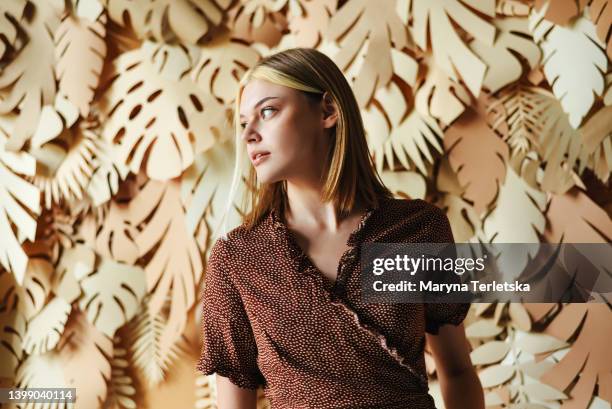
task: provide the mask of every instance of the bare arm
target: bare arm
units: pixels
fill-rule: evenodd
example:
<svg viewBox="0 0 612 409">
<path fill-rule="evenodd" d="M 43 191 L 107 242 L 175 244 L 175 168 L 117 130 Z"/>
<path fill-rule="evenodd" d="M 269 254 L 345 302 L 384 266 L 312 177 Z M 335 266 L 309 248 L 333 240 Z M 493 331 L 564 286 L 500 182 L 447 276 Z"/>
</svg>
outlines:
<svg viewBox="0 0 612 409">
<path fill-rule="evenodd" d="M 217 394 L 217 409 L 255 409 L 257 401 L 257 390 L 241 388 L 234 384 L 227 378 L 216 374 Z"/>
<path fill-rule="evenodd" d="M 438 335 L 426 334 L 427 343 L 432 353 L 435 363 L 441 390 L 446 409 L 458 409 L 463 408 L 484 409 L 484 396 L 483 389 L 470 358 L 470 347 L 465 335 L 464 327 L 462 323 L 457 326 L 453 325 L 444 325 L 440 326 Z"/>
</svg>

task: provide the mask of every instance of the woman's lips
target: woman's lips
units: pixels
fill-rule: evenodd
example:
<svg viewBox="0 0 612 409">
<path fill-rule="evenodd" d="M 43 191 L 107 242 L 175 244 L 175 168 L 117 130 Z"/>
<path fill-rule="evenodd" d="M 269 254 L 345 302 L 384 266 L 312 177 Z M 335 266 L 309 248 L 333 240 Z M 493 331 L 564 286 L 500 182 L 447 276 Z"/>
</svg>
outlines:
<svg viewBox="0 0 612 409">
<path fill-rule="evenodd" d="M 267 158 L 270 154 L 269 152 L 267 153 L 259 154 L 254 158 L 253 162 L 254 166 L 256 166 L 258 165 Z"/>
</svg>

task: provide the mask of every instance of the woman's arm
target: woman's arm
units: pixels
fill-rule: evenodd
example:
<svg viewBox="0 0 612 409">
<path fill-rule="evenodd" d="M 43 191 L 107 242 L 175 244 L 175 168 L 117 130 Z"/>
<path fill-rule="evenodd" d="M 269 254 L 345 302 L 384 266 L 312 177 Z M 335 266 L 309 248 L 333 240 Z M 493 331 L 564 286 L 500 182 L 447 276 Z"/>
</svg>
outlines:
<svg viewBox="0 0 612 409">
<path fill-rule="evenodd" d="M 217 409 L 255 409 L 257 401 L 257 390 L 241 388 L 234 384 L 227 378 L 216 374 L 217 394 Z"/>
<path fill-rule="evenodd" d="M 484 409 L 484 396 L 483 389 L 470 358 L 470 347 L 465 335 L 463 323 L 456 325 L 444 325 L 440 326 L 438 335 L 426 334 L 427 343 L 433 355 L 443 398 L 446 409 L 461 409 L 465 408 L 476 409 Z"/>
</svg>

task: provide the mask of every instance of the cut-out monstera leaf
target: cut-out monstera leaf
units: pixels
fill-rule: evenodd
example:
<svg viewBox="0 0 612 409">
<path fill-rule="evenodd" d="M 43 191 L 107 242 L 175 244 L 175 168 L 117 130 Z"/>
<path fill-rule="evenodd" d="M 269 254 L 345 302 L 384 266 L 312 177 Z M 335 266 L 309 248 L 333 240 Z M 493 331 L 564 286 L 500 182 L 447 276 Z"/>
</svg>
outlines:
<svg viewBox="0 0 612 409">
<path fill-rule="evenodd" d="M 0 332 L 0 361 L 3 363 L 0 366 L 0 378 L 5 378 L 12 379 L 15 375 L 15 371 L 19 365 L 23 357 L 23 337 L 25 336 L 27 323 L 25 318 L 18 309 L 4 309 L 0 314 L 0 328 L 3 328 Z M 8 275 L 8 273 L 3 274 Z"/>
<path fill-rule="evenodd" d="M 328 28 L 331 17 L 336 11 L 338 0 L 315 0 L 299 1 L 292 0 L 290 5 L 297 3 L 299 12 L 295 13 L 289 12 L 289 28 L 291 32 L 296 38 L 296 42 L 298 46 L 307 47 L 316 47 L 322 40 L 323 35 Z"/>
<path fill-rule="evenodd" d="M 332 17 L 325 37 L 340 43 L 340 51 L 334 56 L 334 60 L 342 70 L 346 70 L 356 57 L 362 47 L 367 47 L 359 73 L 355 78 L 353 88 L 360 106 L 365 107 L 369 102 L 376 89 L 386 86 L 392 78 L 393 72 L 393 63 L 391 53 L 392 48 L 400 50 L 409 45 L 405 27 L 394 7 L 393 2 L 382 8 L 378 3 L 366 0 L 352 0 L 344 4 Z M 364 46 L 365 39 L 369 40 Z"/>
<path fill-rule="evenodd" d="M 175 37 L 182 41 L 192 44 L 196 43 L 214 27 L 220 24 L 224 12 L 232 1 L 230 0 L 132 0 L 128 1 L 122 0 L 103 0 L 110 18 L 120 25 L 126 25 L 125 17 L 128 16 L 132 27 L 141 40 L 152 38 L 158 41 L 166 41 L 171 40 Z"/>
<path fill-rule="evenodd" d="M 55 348 L 60 339 L 62 333 L 71 311 L 71 305 L 60 297 L 55 297 L 48 303 L 47 303 L 40 313 L 33 318 L 28 324 L 28 328 L 23 343 L 24 350 L 29 354 L 38 354 L 45 353 Z"/>
<path fill-rule="evenodd" d="M 55 56 L 54 51 L 53 35 L 60 22 L 60 16 L 64 8 L 63 1 L 57 0 L 32 0 L 28 2 L 35 8 L 29 19 L 21 19 L 21 28 L 25 33 L 29 40 L 9 63 L 0 73 L 0 89 L 4 90 L 10 87 L 8 96 L 0 102 L 0 114 L 6 114 L 18 107 L 20 114 L 16 120 L 14 129 L 9 140 L 3 148 L 12 151 L 19 151 L 35 131 L 43 106 L 49 104 L 53 104 L 56 91 L 54 71 Z"/>
<path fill-rule="evenodd" d="M 16 0 L 12 1 L 0 2 L 0 59 L 4 56 L 9 47 L 13 45 L 17 37 L 17 28 L 11 20 L 15 20 L 19 22 L 22 18 L 27 4 L 27 0 Z"/>
<path fill-rule="evenodd" d="M 461 78 L 473 96 L 478 97 L 484 80 L 487 66 L 478 56 L 469 49 L 455 28 L 454 24 L 458 25 L 476 39 L 485 45 L 493 46 L 496 32 L 495 26 L 480 15 L 485 15 L 491 17 L 495 17 L 495 0 L 451 0 L 447 1 L 411 0 L 412 22 L 411 30 L 415 41 L 422 50 L 427 51 L 430 38 L 432 52 L 438 64 L 452 80 L 457 81 Z"/>
<path fill-rule="evenodd" d="M 102 105 L 106 118 L 103 128 L 103 137 L 120 146 L 119 159 L 128 164 L 132 172 L 138 174 L 142 165 L 149 179 L 166 180 L 179 176 L 193 162 L 194 154 L 210 148 L 214 143 L 218 128 L 225 125 L 225 112 L 220 104 L 197 87 L 188 75 L 193 63 L 192 56 L 181 47 L 155 44 L 151 42 L 144 42 L 141 48 L 121 54 L 114 63 L 115 77 L 105 95 Z"/>
<path fill-rule="evenodd" d="M 141 267 L 120 263 L 110 259 L 102 258 L 101 262 L 94 273 L 87 276 L 80 282 L 84 295 L 79 302 L 79 306 L 87 315 L 88 320 L 102 332 L 112 338 L 118 328 L 124 325 L 135 315 L 146 292 L 146 283 L 145 274 Z"/>
</svg>

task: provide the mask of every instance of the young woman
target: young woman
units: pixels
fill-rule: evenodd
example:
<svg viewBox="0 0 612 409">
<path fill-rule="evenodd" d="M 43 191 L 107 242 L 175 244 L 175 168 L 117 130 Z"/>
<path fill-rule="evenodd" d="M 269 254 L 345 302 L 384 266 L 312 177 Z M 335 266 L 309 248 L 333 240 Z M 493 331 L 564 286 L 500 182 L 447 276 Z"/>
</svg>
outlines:
<svg viewBox="0 0 612 409">
<path fill-rule="evenodd" d="M 218 408 L 255 408 L 256 390 L 261 385 L 273 409 L 318 408 L 392 408 L 435 409 L 433 398 L 429 395 L 423 352 L 426 339 L 433 354 L 446 408 L 484 408 L 482 388 L 473 369 L 462 323 L 470 304 L 366 304 L 360 297 L 359 260 L 361 242 L 454 242 L 445 212 L 422 200 L 394 199 L 375 171 L 368 149 L 359 109 L 351 89 L 341 71 L 327 56 L 313 49 L 296 48 L 267 57 L 243 76 L 236 101 L 236 163 L 226 217 L 241 178 L 245 153 L 250 160 L 250 208 L 240 226 L 224 234 L 212 247 L 205 280 L 202 322 L 203 347 L 197 367 L 204 374 L 216 373 Z"/>
</svg>

